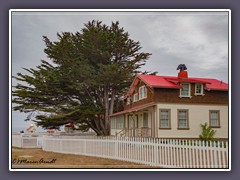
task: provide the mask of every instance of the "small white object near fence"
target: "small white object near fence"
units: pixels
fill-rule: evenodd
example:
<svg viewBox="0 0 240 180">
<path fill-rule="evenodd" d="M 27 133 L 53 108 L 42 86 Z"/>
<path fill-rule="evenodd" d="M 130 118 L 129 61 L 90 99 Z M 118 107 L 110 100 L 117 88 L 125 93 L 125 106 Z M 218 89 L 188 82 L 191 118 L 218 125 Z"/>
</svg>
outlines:
<svg viewBox="0 0 240 180">
<path fill-rule="evenodd" d="M 206 142 L 195 140 L 183 140 L 163 139 L 159 139 L 135 137 L 85 137 L 81 138 L 57 137 L 44 137 L 42 146 L 43 150 L 47 151 L 71 154 L 74 154 L 106 158 L 126 161 L 164 168 L 228 168 L 228 142 Z"/>
</svg>

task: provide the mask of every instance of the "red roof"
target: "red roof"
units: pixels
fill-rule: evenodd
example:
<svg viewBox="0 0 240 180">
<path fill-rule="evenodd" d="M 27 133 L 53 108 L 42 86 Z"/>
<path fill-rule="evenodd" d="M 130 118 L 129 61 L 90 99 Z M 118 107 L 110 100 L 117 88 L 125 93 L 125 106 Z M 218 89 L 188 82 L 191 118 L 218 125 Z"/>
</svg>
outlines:
<svg viewBox="0 0 240 180">
<path fill-rule="evenodd" d="M 139 74 L 135 77 L 134 81 L 138 78 L 144 82 L 149 86 L 155 88 L 181 88 L 181 86 L 176 83 L 182 82 L 186 82 L 199 83 L 206 84 L 206 89 L 211 90 L 217 90 L 228 91 L 228 84 L 224 82 L 220 81 L 216 79 L 204 78 L 197 78 L 191 77 L 184 79 L 183 79 L 176 77 L 170 76 L 166 76 L 148 75 Z M 131 86 L 135 84 L 133 82 L 133 84 Z"/>
<path fill-rule="evenodd" d="M 145 82 L 145 83 L 151 87 L 157 87 L 161 88 L 159 87 L 166 88 L 180 88 L 182 87 L 178 85 L 173 83 L 166 79 L 169 77 L 165 76 L 149 75 L 138 74 L 136 77 L 138 77 Z"/>
</svg>

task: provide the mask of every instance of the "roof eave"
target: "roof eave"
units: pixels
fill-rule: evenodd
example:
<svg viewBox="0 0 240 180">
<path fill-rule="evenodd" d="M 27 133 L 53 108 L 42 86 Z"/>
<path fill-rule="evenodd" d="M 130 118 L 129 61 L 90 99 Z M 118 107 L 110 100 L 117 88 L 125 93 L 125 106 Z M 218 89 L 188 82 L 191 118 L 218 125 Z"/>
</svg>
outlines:
<svg viewBox="0 0 240 180">
<path fill-rule="evenodd" d="M 211 91 L 211 90 L 216 91 L 228 91 L 228 89 L 224 89 L 212 88 L 206 88 L 206 90 Z"/>
<path fill-rule="evenodd" d="M 132 107 L 135 108 L 135 109 L 130 108 L 119 112 L 118 112 L 108 116 L 110 117 L 114 117 L 119 115 L 128 114 L 129 113 L 138 111 L 143 109 L 148 108 L 157 104 L 158 103 L 152 102 L 154 103 L 150 103 L 142 106 L 136 107 Z"/>
<path fill-rule="evenodd" d="M 180 86 L 176 87 L 166 86 L 153 86 L 153 88 L 161 88 L 174 89 L 180 89 L 182 87 Z"/>
</svg>

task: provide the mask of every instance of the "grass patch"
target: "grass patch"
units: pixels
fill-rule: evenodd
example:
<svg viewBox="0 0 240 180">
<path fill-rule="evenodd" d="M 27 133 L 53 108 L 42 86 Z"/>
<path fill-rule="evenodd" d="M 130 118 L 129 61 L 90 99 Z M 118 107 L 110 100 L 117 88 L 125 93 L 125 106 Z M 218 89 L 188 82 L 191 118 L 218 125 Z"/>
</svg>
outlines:
<svg viewBox="0 0 240 180">
<path fill-rule="evenodd" d="M 116 160 L 110 159 L 100 158 L 89 156 L 66 154 L 50 152 L 43 151 L 42 149 L 23 149 L 20 151 L 12 151 L 12 160 L 16 159 L 15 163 L 12 164 L 12 168 L 66 168 L 76 168 L 80 169 L 89 168 L 153 168 L 150 166 L 148 166 L 134 163 Z M 50 161 L 54 160 L 54 163 L 28 163 L 16 164 L 17 160 L 23 160 L 21 159 L 25 159 L 29 161 L 38 161 L 42 159 L 46 162 L 50 162 Z M 27 156 L 25 155 L 32 156 L 31 158 L 20 158 L 20 156 Z"/>
</svg>

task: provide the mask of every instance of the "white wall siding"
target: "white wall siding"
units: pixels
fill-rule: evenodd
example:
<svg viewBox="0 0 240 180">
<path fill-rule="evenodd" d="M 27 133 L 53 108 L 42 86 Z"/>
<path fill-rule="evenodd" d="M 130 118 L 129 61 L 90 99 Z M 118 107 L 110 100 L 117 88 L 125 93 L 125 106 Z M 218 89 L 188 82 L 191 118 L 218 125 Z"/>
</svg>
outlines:
<svg viewBox="0 0 240 180">
<path fill-rule="evenodd" d="M 212 128 L 217 131 L 215 137 L 218 138 L 228 138 L 228 106 L 224 105 L 192 105 L 188 104 L 184 105 L 176 104 L 158 104 L 157 107 L 157 123 L 156 123 L 158 131 L 157 133 L 159 138 L 198 138 L 201 133 L 201 129 L 200 124 L 205 124 L 203 123 L 207 122 L 209 126 L 209 110 L 219 110 L 220 112 L 220 128 Z M 159 109 L 171 109 L 171 129 L 167 130 L 163 129 L 159 129 Z M 178 130 L 178 116 L 177 118 L 178 113 L 178 109 L 187 109 L 189 114 L 189 130 Z"/>
</svg>

